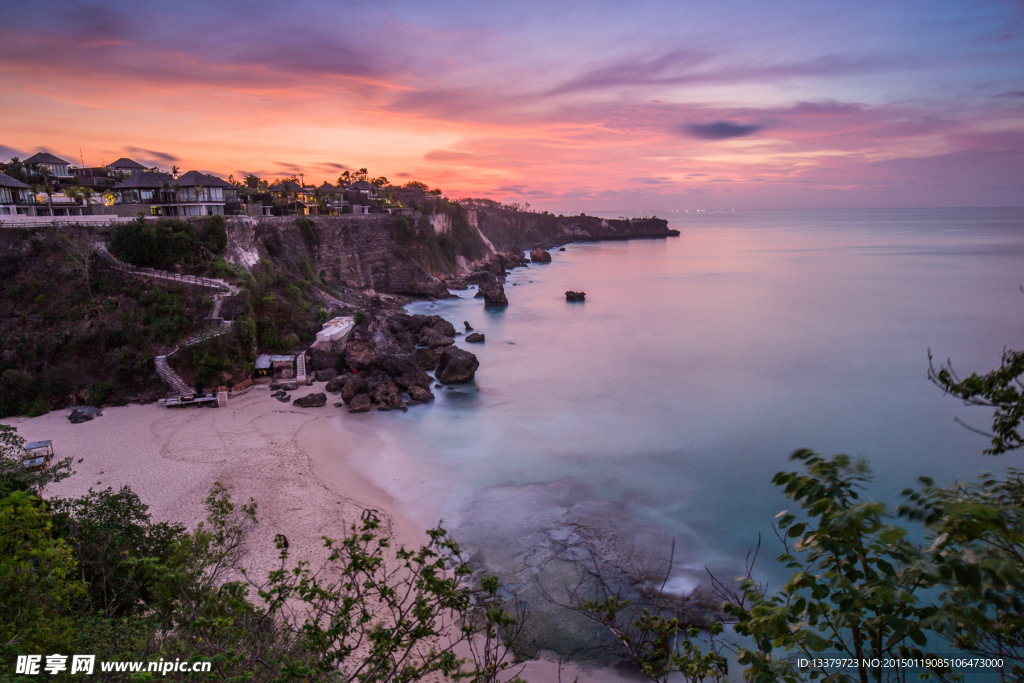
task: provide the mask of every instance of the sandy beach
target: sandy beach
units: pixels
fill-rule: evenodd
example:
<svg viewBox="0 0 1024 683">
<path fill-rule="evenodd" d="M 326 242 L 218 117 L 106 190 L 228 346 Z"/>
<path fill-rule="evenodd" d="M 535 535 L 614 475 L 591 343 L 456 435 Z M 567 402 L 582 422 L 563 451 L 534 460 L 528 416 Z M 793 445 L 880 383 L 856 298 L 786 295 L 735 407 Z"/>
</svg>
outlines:
<svg viewBox="0 0 1024 683">
<path fill-rule="evenodd" d="M 336 538 L 367 509 L 375 510 L 391 537 L 410 548 L 427 542 L 423 525 L 403 515 L 396 501 L 357 472 L 352 457 L 373 457 L 363 449 L 349 448 L 354 433 L 366 433 L 354 421 L 361 417 L 333 407 L 303 409 L 273 399 L 266 388 L 257 386 L 229 401 L 227 408 L 166 408 L 155 404 L 107 408 L 95 420 L 75 425 L 67 420 L 68 410 L 53 411 L 37 418 L 9 418 L 2 423 L 14 425 L 25 441 L 52 439 L 57 459 L 70 456 L 75 460 L 73 477 L 47 487 L 45 497 L 78 497 L 92 490 L 129 486 L 149 507 L 153 520 L 180 523 L 191 529 L 204 518 L 203 501 L 215 481 L 229 487 L 235 503 L 256 499 L 259 522 L 251 537 L 246 565 L 261 575 L 276 565 L 275 534 L 287 536 L 293 559 L 305 559 L 315 566 L 325 559 L 322 536 Z M 560 676 L 603 683 L 621 683 L 621 674 L 565 663 Z M 554 683 L 560 679 L 557 665 L 549 660 L 529 661 L 522 673 L 535 683 Z M 322 383 L 292 392 L 293 399 L 324 389 Z M 460 647 L 459 655 L 469 654 Z"/>
<path fill-rule="evenodd" d="M 274 535 L 285 534 L 294 559 L 307 559 L 314 563 L 324 557 L 322 537 L 340 538 L 346 526 L 358 521 L 364 509 L 376 510 L 386 529 L 398 542 L 410 546 L 426 542 L 424 531 L 398 515 L 392 498 L 360 476 L 348 463 L 350 434 L 345 430 L 344 421 L 356 417 L 336 408 L 300 408 L 272 399 L 265 387 L 258 386 L 230 400 L 227 408 L 165 408 L 155 404 L 107 408 L 99 418 L 80 424 L 69 423 L 66 410 L 54 411 L 39 417 L 6 419 L 26 441 L 52 439 L 57 458 L 74 457 L 74 476 L 46 488 L 45 496 L 78 497 L 91 489 L 130 487 L 148 505 L 154 520 L 181 523 L 192 529 L 204 516 L 202 502 L 215 481 L 229 487 L 234 502 L 257 500 L 259 523 L 251 538 L 248 565 L 256 569 L 269 569 L 276 558 Z M 292 392 L 294 399 L 323 389 L 322 384 Z"/>
</svg>

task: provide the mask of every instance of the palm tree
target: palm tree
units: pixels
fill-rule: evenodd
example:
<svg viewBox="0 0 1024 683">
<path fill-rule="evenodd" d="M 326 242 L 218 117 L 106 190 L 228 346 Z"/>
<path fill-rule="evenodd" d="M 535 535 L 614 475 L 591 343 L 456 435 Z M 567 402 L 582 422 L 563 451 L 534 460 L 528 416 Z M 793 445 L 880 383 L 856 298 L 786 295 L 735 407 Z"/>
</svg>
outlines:
<svg viewBox="0 0 1024 683">
<path fill-rule="evenodd" d="M 86 186 L 81 188 L 80 187 L 82 197 L 84 201 L 86 207 L 88 207 L 88 215 L 92 215 L 92 210 L 91 199 L 94 195 L 94 191 L 90 187 Z"/>
</svg>

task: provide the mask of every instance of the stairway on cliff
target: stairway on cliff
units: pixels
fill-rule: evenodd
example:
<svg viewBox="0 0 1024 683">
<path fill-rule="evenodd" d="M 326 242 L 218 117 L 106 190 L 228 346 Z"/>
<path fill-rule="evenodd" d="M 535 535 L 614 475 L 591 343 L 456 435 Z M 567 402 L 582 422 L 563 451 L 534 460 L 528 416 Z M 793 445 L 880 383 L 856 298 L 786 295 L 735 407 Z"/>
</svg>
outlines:
<svg viewBox="0 0 1024 683">
<path fill-rule="evenodd" d="M 235 295 L 239 292 L 239 288 L 221 279 L 208 278 L 138 267 L 125 263 L 110 253 L 105 244 L 99 242 L 96 246 L 96 251 L 114 270 L 128 275 L 192 287 L 218 290 L 213 299 L 213 306 L 209 315 L 204 319 L 216 325 L 214 329 L 191 336 L 180 342 L 165 354 L 156 356 L 154 360 L 157 373 L 166 384 L 170 386 L 172 395 L 185 396 L 194 394 L 194 388 L 189 386 L 169 365 L 168 359 L 183 348 L 197 344 L 229 332 L 232 328 L 231 321 L 224 321 L 220 316 L 224 299 Z"/>
</svg>

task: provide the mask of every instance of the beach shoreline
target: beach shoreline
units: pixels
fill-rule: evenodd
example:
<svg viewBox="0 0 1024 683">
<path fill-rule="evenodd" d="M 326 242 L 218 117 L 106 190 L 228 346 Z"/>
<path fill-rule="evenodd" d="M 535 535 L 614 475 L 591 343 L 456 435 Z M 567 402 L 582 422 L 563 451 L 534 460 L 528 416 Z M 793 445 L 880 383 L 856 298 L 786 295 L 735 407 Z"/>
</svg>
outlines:
<svg viewBox="0 0 1024 683">
<path fill-rule="evenodd" d="M 336 418 L 348 414 L 327 408 L 300 408 L 274 400 L 265 388 L 259 387 L 229 401 L 227 408 L 167 408 L 154 404 L 104 408 L 103 415 L 86 423 L 72 424 L 67 419 L 68 410 L 56 410 L 35 418 L 7 418 L 1 422 L 14 426 L 25 441 L 52 439 L 57 460 L 72 457 L 75 475 L 46 487 L 44 497 L 75 498 L 94 490 L 129 486 L 148 507 L 153 520 L 181 524 L 192 530 L 204 517 L 203 501 L 216 481 L 227 487 L 236 505 L 255 499 L 259 521 L 250 538 L 247 565 L 256 570 L 270 570 L 277 559 L 274 537 L 281 533 L 288 539 L 292 557 L 316 564 L 326 558 L 322 537 L 341 538 L 350 525 L 359 523 L 364 510 L 373 510 L 381 521 L 384 532 L 408 548 L 427 542 L 426 531 L 402 515 L 391 497 L 359 474 L 349 459 L 355 457 L 349 446 L 351 435 Z M 291 395 L 294 399 L 317 391 L 320 387 L 302 386 Z"/>
</svg>

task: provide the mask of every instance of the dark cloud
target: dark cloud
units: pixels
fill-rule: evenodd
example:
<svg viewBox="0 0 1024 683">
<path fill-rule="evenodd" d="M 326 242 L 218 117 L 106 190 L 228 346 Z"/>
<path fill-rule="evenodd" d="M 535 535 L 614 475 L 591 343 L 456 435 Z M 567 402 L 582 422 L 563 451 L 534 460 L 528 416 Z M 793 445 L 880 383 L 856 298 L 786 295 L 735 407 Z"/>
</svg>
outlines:
<svg viewBox="0 0 1024 683">
<path fill-rule="evenodd" d="M 1009 91 L 1007 92 L 1001 93 L 996 97 L 1013 98 L 1024 98 L 1024 91 Z"/>
<path fill-rule="evenodd" d="M 123 148 L 127 153 L 132 155 L 143 156 L 148 159 L 155 159 L 166 162 L 175 162 L 180 161 L 180 158 L 172 154 L 168 153 L 150 150 L 142 148 L 132 147 L 128 146 Z"/>
<path fill-rule="evenodd" d="M 304 171 L 304 167 L 296 164 L 285 162 L 275 161 L 273 163 L 287 171 L 293 173 L 297 174 Z"/>
<path fill-rule="evenodd" d="M 310 165 L 315 168 L 332 171 L 342 171 L 349 170 L 351 168 L 339 163 L 329 162 L 317 162 Z"/>
<path fill-rule="evenodd" d="M 10 147 L 0 144 L 0 159 L 7 160 L 13 157 L 23 158 L 27 155 L 14 148 Z"/>
<path fill-rule="evenodd" d="M 738 124 L 727 121 L 718 121 L 713 123 L 701 124 L 687 124 L 683 127 L 685 132 L 692 137 L 707 140 L 723 140 L 748 136 L 763 129 L 763 126 L 752 124 L 748 125 Z"/>
</svg>

